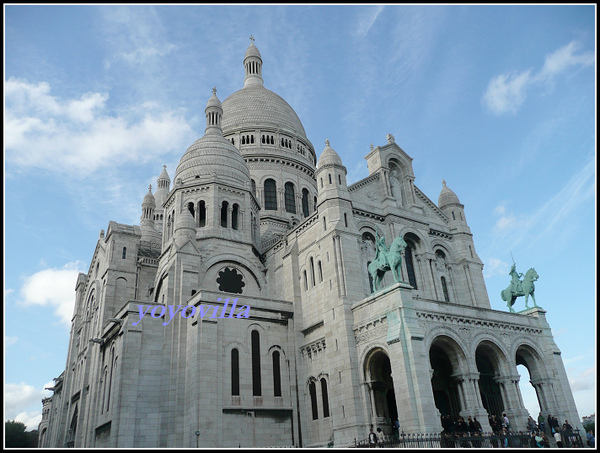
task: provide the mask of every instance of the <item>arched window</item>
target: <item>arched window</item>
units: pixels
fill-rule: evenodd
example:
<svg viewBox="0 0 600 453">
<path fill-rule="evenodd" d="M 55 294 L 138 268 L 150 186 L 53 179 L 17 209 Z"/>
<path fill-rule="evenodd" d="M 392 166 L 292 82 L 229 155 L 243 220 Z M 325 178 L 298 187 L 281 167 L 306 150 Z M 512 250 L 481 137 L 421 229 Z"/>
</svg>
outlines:
<svg viewBox="0 0 600 453">
<path fill-rule="evenodd" d="M 332 184 L 332 179 L 331 174 L 328 174 L 328 178 L 329 184 Z"/>
<path fill-rule="evenodd" d="M 122 252 L 122 259 L 126 259 L 127 250 L 126 247 L 123 247 Z"/>
<path fill-rule="evenodd" d="M 305 269 L 303 272 L 304 282 L 304 286 L 305 290 L 308 290 L 308 282 L 307 273 Z"/>
<path fill-rule="evenodd" d="M 232 396 L 240 396 L 239 385 L 239 351 L 236 349 L 232 349 L 231 354 L 231 392 Z"/>
<path fill-rule="evenodd" d="M 314 211 L 318 210 L 317 209 L 317 198 L 318 197 L 314 196 Z"/>
<path fill-rule="evenodd" d="M 324 215 L 323 220 L 323 230 L 325 231 L 327 228 L 326 218 Z"/>
<path fill-rule="evenodd" d="M 330 417 L 329 416 L 329 405 L 328 398 L 327 383 L 325 379 L 326 378 L 321 378 L 321 385 L 323 404 L 323 414 L 324 418 Z"/>
<path fill-rule="evenodd" d="M 342 183 L 341 179 L 341 175 L 339 173 L 338 176 L 338 184 L 341 185 Z"/>
<path fill-rule="evenodd" d="M 253 396 L 261 396 L 261 377 L 260 356 L 260 352 L 259 331 L 253 330 L 251 334 L 251 343 L 252 365 L 252 376 L 253 392 Z"/>
<path fill-rule="evenodd" d="M 295 202 L 295 192 L 293 183 L 287 182 L 285 185 L 285 208 L 287 212 L 295 214 L 296 213 Z"/>
<path fill-rule="evenodd" d="M 206 226 L 206 209 L 205 200 L 204 202 L 203 200 L 199 202 L 198 207 L 198 223 L 199 227 L 203 227 Z"/>
<path fill-rule="evenodd" d="M 316 386 L 314 381 L 311 381 L 309 385 L 309 390 L 311 402 L 312 412 L 312 419 L 317 421 L 318 417 L 317 397 L 316 392 Z"/>
<path fill-rule="evenodd" d="M 277 201 L 276 184 L 273 179 L 267 179 L 264 184 L 265 210 L 277 210 Z"/>
<path fill-rule="evenodd" d="M 251 188 L 252 192 L 256 197 L 256 184 L 254 180 L 252 178 L 251 181 Z"/>
<path fill-rule="evenodd" d="M 347 213 L 344 213 L 344 221 L 345 227 L 348 227 Z"/>
<path fill-rule="evenodd" d="M 407 246 L 405 249 L 405 260 L 407 271 L 409 283 L 415 289 L 417 289 L 416 278 L 414 266 L 413 261 L 413 252 L 414 246 L 407 240 Z"/>
<path fill-rule="evenodd" d="M 228 205 L 228 201 L 223 201 L 221 211 L 221 225 L 223 228 L 227 228 Z"/>
<path fill-rule="evenodd" d="M 238 223 L 239 205 L 237 204 L 233 204 L 232 211 L 232 229 L 237 230 L 238 228 Z"/>
<path fill-rule="evenodd" d="M 305 187 L 302 191 L 302 210 L 304 217 L 308 217 L 309 215 L 309 192 Z"/>
<path fill-rule="evenodd" d="M 318 261 L 318 269 L 319 281 L 322 282 L 323 282 L 323 274 L 321 261 Z"/>
<path fill-rule="evenodd" d="M 310 260 L 310 264 L 311 278 L 312 286 L 315 286 L 315 273 L 314 260 L 311 256 Z"/>
<path fill-rule="evenodd" d="M 242 145 L 245 144 L 245 137 L 243 136 L 242 135 L 241 142 Z"/>
<path fill-rule="evenodd" d="M 443 275 L 441 278 L 441 280 L 442 288 L 444 296 L 444 300 L 447 302 L 450 302 L 448 290 L 447 286 L 446 279 Z"/>
<path fill-rule="evenodd" d="M 195 211 L 194 204 L 193 202 L 189 202 L 187 206 L 188 206 L 188 210 L 189 210 L 193 218 L 195 215 Z"/>
<path fill-rule="evenodd" d="M 273 367 L 274 392 L 274 397 L 282 397 L 281 383 L 280 360 L 280 355 L 279 351 L 274 351 L 272 355 Z"/>
</svg>

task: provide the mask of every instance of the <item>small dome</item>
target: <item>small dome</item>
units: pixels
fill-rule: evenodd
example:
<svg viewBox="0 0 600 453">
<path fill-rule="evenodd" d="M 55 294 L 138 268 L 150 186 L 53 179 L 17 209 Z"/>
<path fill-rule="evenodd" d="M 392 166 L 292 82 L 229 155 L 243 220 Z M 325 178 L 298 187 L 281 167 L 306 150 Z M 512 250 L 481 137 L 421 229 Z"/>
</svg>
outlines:
<svg viewBox="0 0 600 453">
<path fill-rule="evenodd" d="M 216 87 L 213 87 L 213 93 L 212 95 L 209 99 L 206 106 L 206 110 L 212 107 L 216 107 L 222 109 L 222 104 L 220 100 L 218 98 L 216 94 Z"/>
<path fill-rule="evenodd" d="M 152 190 L 152 186 L 150 184 L 149 189 L 149 191 L 145 196 L 142 203 L 142 207 L 155 208 L 156 206 L 155 198 L 151 191 Z"/>
<path fill-rule="evenodd" d="M 336 165 L 343 166 L 342 160 L 335 150 L 330 147 L 329 140 L 326 140 L 326 146 L 319 158 L 317 166 L 319 169 L 326 165 Z"/>
<path fill-rule="evenodd" d="M 438 203 L 438 207 L 442 208 L 444 206 L 451 204 L 461 204 L 456 194 L 450 189 L 446 185 L 445 179 L 443 182 L 443 187 L 440 193 Z"/>
<path fill-rule="evenodd" d="M 257 57 L 261 59 L 262 60 L 260 53 L 258 49 L 254 44 L 254 42 L 252 42 L 249 46 L 245 54 L 244 61 L 246 58 L 253 57 Z"/>
</svg>

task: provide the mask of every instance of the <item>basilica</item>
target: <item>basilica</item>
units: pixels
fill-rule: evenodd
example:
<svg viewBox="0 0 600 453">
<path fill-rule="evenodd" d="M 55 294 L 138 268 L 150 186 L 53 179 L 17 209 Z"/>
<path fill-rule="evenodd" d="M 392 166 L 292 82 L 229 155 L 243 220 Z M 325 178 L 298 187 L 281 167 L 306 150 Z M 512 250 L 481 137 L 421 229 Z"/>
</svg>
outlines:
<svg viewBox="0 0 600 453">
<path fill-rule="evenodd" d="M 53 395 L 43 400 L 39 447 L 82 448 L 347 447 L 367 437 L 371 426 L 388 433 L 396 419 L 404 433 L 440 433 L 442 416 L 475 416 L 489 432 L 488 415 L 507 414 L 514 429 L 525 429 L 528 414 L 520 394 L 518 365 L 526 366 L 535 389 L 542 412 L 581 426 L 561 356 L 542 308 L 536 307 L 516 313 L 492 310 L 464 205 L 444 181 L 436 204 L 416 186 L 411 158 L 390 134 L 365 155 L 369 176 L 350 185 L 342 158 L 327 139 L 317 153 L 294 109 L 282 98 L 265 87 L 261 54 L 252 40 L 243 58 L 244 86 L 221 102 L 215 88 L 206 105 L 206 131 L 184 152 L 171 178 L 165 166 L 142 200 L 139 226 L 111 222 L 100 233 L 88 272 L 79 274 L 65 371 L 54 379 Z M 239 306 L 251 307 L 246 316 L 173 316 L 168 307 L 212 305 L 223 315 L 235 298 Z M 397 268 L 378 275 L 368 271 L 396 246 Z M 140 306 L 155 308 L 141 320 Z"/>
</svg>

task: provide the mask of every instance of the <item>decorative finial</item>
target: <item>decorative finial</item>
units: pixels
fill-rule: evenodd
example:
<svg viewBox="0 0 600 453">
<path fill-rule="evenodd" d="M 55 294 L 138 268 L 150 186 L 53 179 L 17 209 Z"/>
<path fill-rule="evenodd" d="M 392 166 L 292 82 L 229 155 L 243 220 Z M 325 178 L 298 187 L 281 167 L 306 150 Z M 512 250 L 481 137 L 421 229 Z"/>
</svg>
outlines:
<svg viewBox="0 0 600 453">
<path fill-rule="evenodd" d="M 328 148 L 330 145 L 330 143 L 328 139 L 327 140 L 326 138 L 325 143 Z"/>
<path fill-rule="evenodd" d="M 153 191 L 152 190 L 152 186 L 150 183 L 149 188 L 149 192 Z"/>
<path fill-rule="evenodd" d="M 446 182 L 443 178 L 442 183 L 445 188 L 446 186 Z"/>
<path fill-rule="evenodd" d="M 251 45 L 254 45 L 255 38 L 251 35 L 249 39 L 251 40 Z"/>
<path fill-rule="evenodd" d="M 166 171 L 167 166 L 165 165 L 163 165 L 163 167 Z"/>
<path fill-rule="evenodd" d="M 370 150 L 373 150 L 374 148 L 374 146 L 372 142 L 370 145 Z"/>
<path fill-rule="evenodd" d="M 213 87 L 212 91 L 215 96 L 217 95 L 217 87 Z"/>
<path fill-rule="evenodd" d="M 395 141 L 395 139 L 393 135 L 391 134 L 387 134 L 387 139 L 388 143 L 394 143 Z"/>
</svg>

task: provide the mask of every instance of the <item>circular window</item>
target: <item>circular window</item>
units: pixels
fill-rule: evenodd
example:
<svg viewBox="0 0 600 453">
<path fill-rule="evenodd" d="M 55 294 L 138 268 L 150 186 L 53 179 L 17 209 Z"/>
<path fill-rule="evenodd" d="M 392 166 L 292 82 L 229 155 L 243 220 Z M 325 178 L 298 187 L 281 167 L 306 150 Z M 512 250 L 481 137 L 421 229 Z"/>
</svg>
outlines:
<svg viewBox="0 0 600 453">
<path fill-rule="evenodd" d="M 245 286 L 245 282 L 243 280 L 243 275 L 238 272 L 236 268 L 230 268 L 226 267 L 218 273 L 218 277 L 216 281 L 219 284 L 218 288 L 220 291 L 239 294 L 243 293 L 243 287 Z"/>
</svg>

